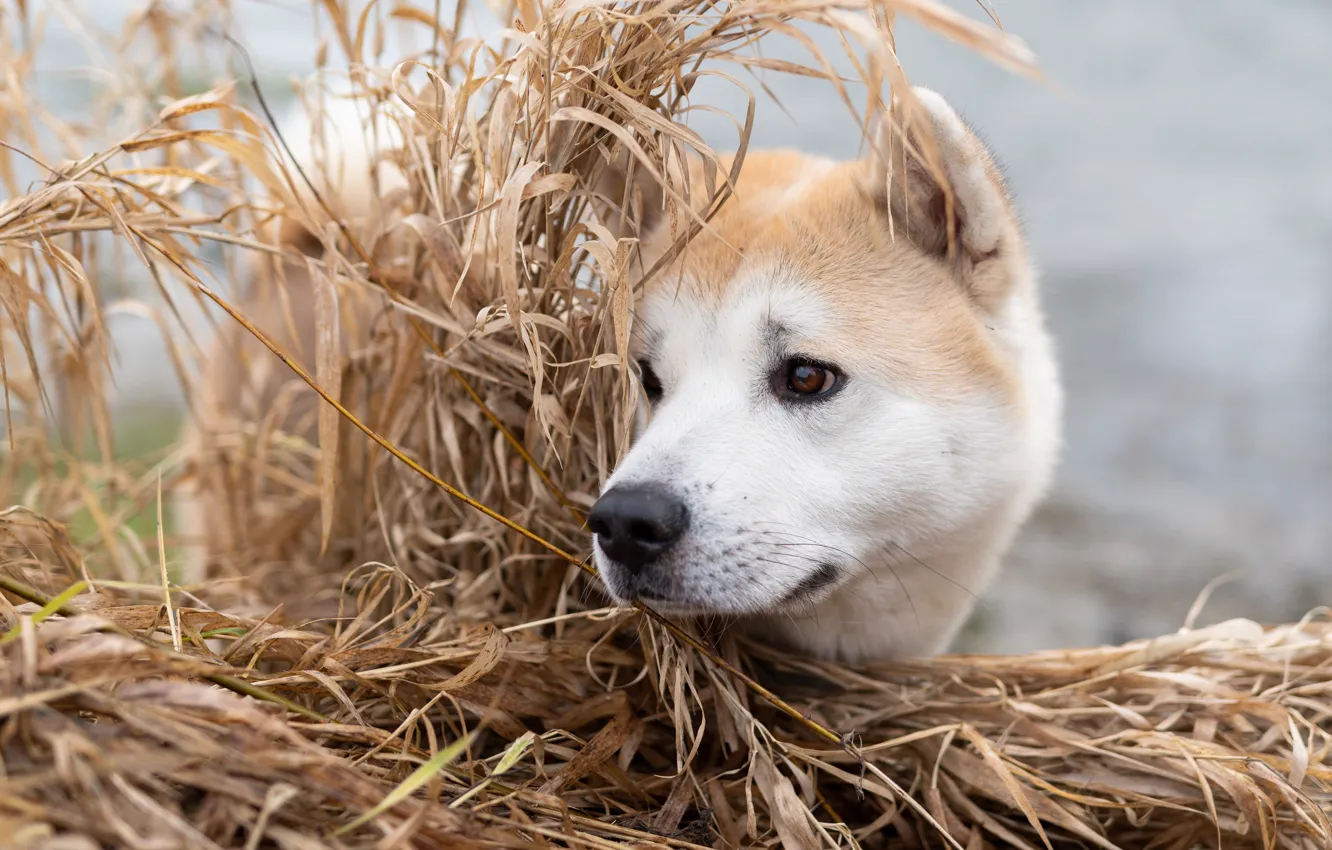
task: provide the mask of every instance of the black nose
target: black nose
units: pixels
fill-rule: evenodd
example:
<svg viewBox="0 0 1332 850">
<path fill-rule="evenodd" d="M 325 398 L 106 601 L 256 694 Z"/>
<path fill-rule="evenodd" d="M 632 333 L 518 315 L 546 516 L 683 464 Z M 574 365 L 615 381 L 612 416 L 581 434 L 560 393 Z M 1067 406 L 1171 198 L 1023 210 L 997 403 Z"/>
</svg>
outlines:
<svg viewBox="0 0 1332 850">
<path fill-rule="evenodd" d="M 688 525 L 688 510 L 683 502 L 663 488 L 651 485 L 623 485 L 614 487 L 602 495 L 594 505 L 588 517 L 588 526 L 595 535 L 603 554 L 635 573 L 657 560 L 682 537 Z"/>
</svg>

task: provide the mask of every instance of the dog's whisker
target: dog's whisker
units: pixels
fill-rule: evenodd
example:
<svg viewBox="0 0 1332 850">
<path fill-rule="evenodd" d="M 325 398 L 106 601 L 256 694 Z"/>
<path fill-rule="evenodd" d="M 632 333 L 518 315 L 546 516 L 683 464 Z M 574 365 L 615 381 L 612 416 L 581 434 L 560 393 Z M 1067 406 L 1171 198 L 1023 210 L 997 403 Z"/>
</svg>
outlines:
<svg viewBox="0 0 1332 850">
<path fill-rule="evenodd" d="M 866 566 L 861 560 L 849 552 L 834 546 L 789 532 L 779 531 L 763 531 L 759 530 L 747 532 L 758 536 L 780 534 L 793 537 L 799 542 L 786 542 L 771 544 L 788 546 L 805 545 L 816 546 L 838 554 L 857 562 L 862 566 Z"/>
<path fill-rule="evenodd" d="M 759 535 L 783 535 L 795 538 L 797 542 L 775 542 L 769 541 L 769 545 L 793 547 L 798 546 L 809 546 L 836 552 L 857 562 L 869 573 L 875 574 L 874 570 L 864 561 L 838 548 L 791 532 L 777 530 L 753 532 Z M 973 600 L 979 598 L 972 590 L 941 571 L 933 567 L 896 541 L 889 540 L 884 543 L 884 547 L 893 547 L 909 560 L 955 586 L 970 596 Z M 910 596 L 905 584 L 897 573 L 891 557 L 883 563 L 890 570 L 910 602 Z M 913 613 L 919 621 L 919 616 L 912 602 Z"/>
<path fill-rule="evenodd" d="M 817 564 L 825 563 L 826 559 L 817 557 L 815 556 L 803 555 L 799 553 L 782 553 L 782 554 L 805 562 Z"/>
<path fill-rule="evenodd" d="M 860 566 L 878 582 L 882 581 L 879 573 L 863 560 L 837 547 L 815 541 L 808 538 L 801 538 L 801 542 L 768 543 L 775 546 L 810 546 L 834 552 L 852 560 Z M 885 561 L 883 566 L 887 567 L 901 590 L 912 612 L 913 618 L 916 624 L 917 631 L 923 633 L 923 628 L 918 609 L 907 585 L 890 561 Z M 760 532 L 760 534 L 780 533 L 799 538 L 801 536 L 788 532 Z"/>
<path fill-rule="evenodd" d="M 908 559 L 958 588 L 970 596 L 973 600 L 979 598 L 973 591 L 946 574 L 936 569 L 917 557 L 899 543 L 889 540 L 885 545 L 894 547 L 906 555 Z"/>
</svg>

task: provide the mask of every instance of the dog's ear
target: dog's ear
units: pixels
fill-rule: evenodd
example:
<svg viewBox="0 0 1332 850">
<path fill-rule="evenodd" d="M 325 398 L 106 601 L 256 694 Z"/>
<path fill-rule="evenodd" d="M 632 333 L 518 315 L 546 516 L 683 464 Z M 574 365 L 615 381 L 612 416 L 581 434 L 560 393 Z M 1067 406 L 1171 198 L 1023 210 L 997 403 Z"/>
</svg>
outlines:
<svg viewBox="0 0 1332 850">
<path fill-rule="evenodd" d="M 315 223 L 327 226 L 329 214 L 358 231 L 378 226 L 382 232 L 384 211 L 400 204 L 409 190 L 407 172 L 395 162 L 384 158 L 372 164 L 369 153 L 365 153 L 362 159 L 353 159 L 330 174 L 310 163 L 302 163 L 308 177 L 314 184 L 318 197 L 302 182 L 304 178 L 296 177 L 299 196 L 308 216 L 313 217 Z M 271 223 L 270 236 L 280 247 L 318 259 L 324 255 L 325 246 L 319 234 L 311 230 L 302 215 L 279 216 Z"/>
<path fill-rule="evenodd" d="M 290 176 L 290 182 L 281 195 L 293 213 L 270 222 L 269 235 L 280 247 L 319 259 L 326 248 L 321 237 L 331 218 L 353 227 L 361 237 L 366 229 L 377 235 L 387 223 L 386 212 L 402 204 L 410 191 L 409 175 L 399 153 L 406 146 L 403 129 L 409 117 L 398 111 L 377 107 L 360 98 L 326 97 L 315 114 L 299 103 L 280 123 L 285 144 L 279 160 Z"/>
<path fill-rule="evenodd" d="M 630 152 L 621 146 L 611 160 L 603 164 L 594 180 L 593 187 L 598 217 L 616 238 L 644 238 L 668 217 L 667 193 L 660 182 L 642 162 L 636 160 Z M 683 182 L 680 168 L 673 167 L 668 171 L 672 185 L 678 193 Z"/>
<path fill-rule="evenodd" d="M 904 236 L 922 251 L 949 262 L 979 298 L 987 300 L 1005 295 L 1013 279 L 1007 272 L 1016 252 L 1021 250 L 1015 213 L 993 159 L 983 144 L 942 97 L 929 89 L 914 87 L 910 98 L 899 98 L 892 115 L 880 116 L 868 168 L 871 194 L 887 215 L 897 237 Z"/>
<path fill-rule="evenodd" d="M 318 236 L 294 218 L 283 217 L 274 222 L 272 229 L 273 239 L 279 247 L 296 252 L 315 259 L 322 259 L 324 252 L 324 244 Z"/>
</svg>

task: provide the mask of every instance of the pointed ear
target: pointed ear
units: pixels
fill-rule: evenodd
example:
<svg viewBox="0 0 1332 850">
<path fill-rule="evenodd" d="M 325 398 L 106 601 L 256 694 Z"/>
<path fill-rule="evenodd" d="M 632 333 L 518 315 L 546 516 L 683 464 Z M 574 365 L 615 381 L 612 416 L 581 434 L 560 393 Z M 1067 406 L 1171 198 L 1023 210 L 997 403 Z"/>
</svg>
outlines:
<svg viewBox="0 0 1332 850">
<path fill-rule="evenodd" d="M 921 251 L 946 261 L 980 298 L 1003 296 L 1012 285 L 1012 262 L 1022 250 L 1016 216 L 995 163 L 983 144 L 941 96 L 928 89 L 914 87 L 910 97 L 898 98 L 893 114 L 881 116 L 869 165 L 872 195 L 888 215 L 895 234 L 904 236 Z"/>
<path fill-rule="evenodd" d="M 600 219 L 616 238 L 643 238 L 668 218 L 667 192 L 649 170 L 621 145 L 611 160 L 603 163 L 599 173 L 594 180 L 595 205 Z M 681 192 L 684 180 L 680 168 L 672 163 L 669 179 L 676 192 Z"/>
<path fill-rule="evenodd" d="M 385 211 L 402 203 L 410 188 L 407 170 L 392 153 L 404 147 L 403 116 L 356 99 L 328 97 L 318 118 L 298 103 L 281 122 L 291 157 L 284 150 L 280 161 L 291 173 L 294 202 L 303 206 L 316 227 L 327 224 L 328 216 L 347 223 L 376 223 Z M 283 217 L 272 224 L 272 235 L 281 246 L 318 258 L 325 250 L 319 233 L 313 232 L 298 217 Z M 309 178 L 323 203 L 318 202 L 304 179 Z"/>
</svg>

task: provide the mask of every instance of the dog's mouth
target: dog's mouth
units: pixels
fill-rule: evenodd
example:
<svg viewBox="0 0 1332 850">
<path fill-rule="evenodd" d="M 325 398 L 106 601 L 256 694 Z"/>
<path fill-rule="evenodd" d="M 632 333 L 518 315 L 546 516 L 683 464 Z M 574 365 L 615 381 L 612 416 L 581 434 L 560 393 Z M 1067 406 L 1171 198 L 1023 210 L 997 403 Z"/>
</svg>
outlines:
<svg viewBox="0 0 1332 850">
<path fill-rule="evenodd" d="M 807 576 L 787 594 L 783 601 L 783 606 L 805 604 L 818 599 L 841 578 L 843 571 L 837 564 L 831 561 L 821 561 L 813 572 Z"/>
<path fill-rule="evenodd" d="M 639 593 L 636 600 L 659 614 L 672 617 L 682 618 L 701 617 L 718 613 L 704 607 L 667 598 L 661 598 Z"/>
<path fill-rule="evenodd" d="M 675 617 L 695 617 L 718 613 L 709 606 L 690 599 L 684 588 L 665 588 L 651 575 L 634 575 L 615 563 L 597 558 L 598 566 L 604 589 L 614 602 L 623 607 L 630 607 L 640 603 L 660 614 Z"/>
<path fill-rule="evenodd" d="M 795 586 L 764 601 L 732 597 L 720 599 L 701 600 L 686 587 L 669 588 L 661 586 L 649 576 L 626 575 L 615 564 L 599 564 L 605 589 L 617 604 L 627 607 L 640 603 L 663 615 L 679 617 L 732 616 L 757 615 L 804 610 L 826 598 L 839 583 L 846 571 L 838 564 L 830 560 L 821 562 Z"/>
<path fill-rule="evenodd" d="M 671 606 L 680 604 L 678 601 L 666 596 L 660 595 L 651 590 L 644 590 L 636 593 L 632 600 L 653 606 Z"/>
<path fill-rule="evenodd" d="M 659 613 L 682 616 L 706 613 L 705 609 L 695 604 L 681 600 L 674 594 L 656 587 L 640 578 L 612 580 L 603 565 L 602 570 L 603 582 L 607 591 L 617 604 L 627 607 L 641 602 Z"/>
</svg>

